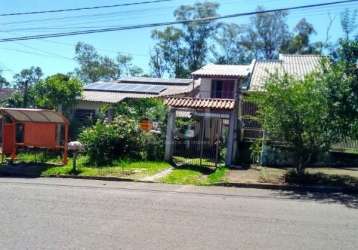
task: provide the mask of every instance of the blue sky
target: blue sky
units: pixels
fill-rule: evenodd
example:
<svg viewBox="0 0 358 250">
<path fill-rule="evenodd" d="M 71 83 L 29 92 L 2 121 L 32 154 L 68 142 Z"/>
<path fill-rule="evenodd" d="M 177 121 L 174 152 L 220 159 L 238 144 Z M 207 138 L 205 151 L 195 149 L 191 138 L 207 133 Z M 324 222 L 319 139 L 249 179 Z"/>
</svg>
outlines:
<svg viewBox="0 0 358 250">
<path fill-rule="evenodd" d="M 46 75 L 62 72 L 70 72 L 76 67 L 76 63 L 73 59 L 74 55 L 74 46 L 79 40 L 94 45 L 101 54 L 115 57 L 118 52 L 133 55 L 134 63 L 148 72 L 149 53 L 153 43 L 150 37 L 151 29 L 140 29 L 138 30 L 124 31 L 48 39 L 43 40 L 0 43 L 0 67 L 3 71 L 3 75 L 10 80 L 13 74 L 24 68 L 32 66 L 40 66 Z M 90 11 L 86 11 L 58 14 L 35 15 L 7 17 L 0 17 L 0 38 L 49 33 L 63 32 L 77 30 L 81 28 L 117 26 L 139 24 L 173 20 L 173 12 L 177 6 L 195 2 L 186 0 L 175 0 L 165 3 Z M 299 10 L 289 13 L 288 22 L 291 28 L 302 18 L 305 18 L 315 26 L 317 33 L 314 40 L 325 40 L 327 27 L 330 19 L 329 15 L 335 18 L 330 34 L 332 43 L 342 36 L 340 24 L 340 13 L 346 8 L 353 9 L 358 8 L 358 3 L 351 3 L 342 5 L 303 10 Z M 141 0 L 125 0 L 121 1 L 109 0 L 63 0 L 59 1 L 43 0 L 14 0 L 10 1 L 2 1 L 0 13 L 44 10 L 49 9 L 56 9 L 135 2 Z M 332 0 L 297 0 L 293 1 L 283 0 L 216 0 L 220 5 L 219 13 L 222 15 L 252 11 L 260 4 L 268 9 L 316 3 L 333 2 Z M 227 19 L 226 21 L 240 24 L 249 22 L 247 17 Z"/>
</svg>

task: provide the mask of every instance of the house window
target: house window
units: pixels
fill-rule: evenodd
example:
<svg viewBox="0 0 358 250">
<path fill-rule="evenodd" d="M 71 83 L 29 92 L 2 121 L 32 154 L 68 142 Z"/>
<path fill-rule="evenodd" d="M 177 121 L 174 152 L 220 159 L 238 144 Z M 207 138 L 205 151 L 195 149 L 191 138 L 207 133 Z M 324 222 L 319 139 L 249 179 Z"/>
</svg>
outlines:
<svg viewBox="0 0 358 250">
<path fill-rule="evenodd" d="M 234 97 L 234 91 L 235 81 L 233 80 L 214 80 L 213 79 L 212 84 L 211 98 L 218 98 L 233 99 Z"/>
</svg>

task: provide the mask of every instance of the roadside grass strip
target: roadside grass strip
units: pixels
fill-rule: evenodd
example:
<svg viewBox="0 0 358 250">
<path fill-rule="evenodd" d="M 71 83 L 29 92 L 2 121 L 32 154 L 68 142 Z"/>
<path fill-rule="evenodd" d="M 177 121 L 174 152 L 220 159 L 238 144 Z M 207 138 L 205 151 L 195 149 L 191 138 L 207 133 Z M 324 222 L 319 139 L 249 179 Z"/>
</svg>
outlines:
<svg viewBox="0 0 358 250">
<path fill-rule="evenodd" d="M 224 167 L 221 167 L 214 170 L 210 168 L 193 165 L 182 165 L 182 166 L 174 168 L 174 170 L 168 175 L 162 178 L 161 182 L 169 184 L 173 184 L 196 185 L 210 185 L 214 184 L 223 183 L 226 181 L 226 176 L 228 169 Z"/>
</svg>

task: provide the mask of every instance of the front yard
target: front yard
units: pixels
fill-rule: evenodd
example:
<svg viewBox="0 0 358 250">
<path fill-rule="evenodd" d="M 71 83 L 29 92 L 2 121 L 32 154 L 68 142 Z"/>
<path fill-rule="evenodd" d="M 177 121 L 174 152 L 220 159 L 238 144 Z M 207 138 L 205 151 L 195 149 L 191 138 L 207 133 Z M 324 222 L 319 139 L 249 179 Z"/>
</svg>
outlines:
<svg viewBox="0 0 358 250">
<path fill-rule="evenodd" d="M 77 161 L 77 170 L 74 174 L 72 170 L 72 160 L 70 157 L 68 164 L 64 166 L 58 164 L 61 160 L 56 157 L 45 157 L 41 154 L 35 154 L 23 153 L 18 155 L 18 159 L 14 165 L 6 165 L 2 166 L 2 172 L 6 172 L 35 177 L 43 177 L 67 175 L 86 176 L 112 177 L 131 178 L 129 179 L 139 180 L 145 177 L 154 175 L 172 166 L 167 162 L 148 161 L 122 160 L 114 161 L 111 165 L 98 167 L 93 166 L 90 164 L 85 156 L 79 157 Z"/>
<path fill-rule="evenodd" d="M 358 189 L 358 168 L 341 168 L 325 167 L 307 168 L 305 176 L 299 176 L 290 168 L 280 168 L 256 166 L 252 166 L 247 169 L 229 169 L 223 166 L 217 168 L 200 166 L 199 164 L 192 164 L 184 163 L 173 168 L 168 162 L 152 161 L 118 160 L 107 166 L 96 167 L 89 164 L 86 156 L 81 156 L 77 161 L 77 171 L 72 173 L 72 160 L 65 166 L 58 165 L 61 159 L 54 157 L 46 157 L 40 154 L 33 154 L 21 153 L 14 165 L 3 165 L 0 169 L 3 174 L 8 172 L 17 175 L 36 177 L 63 176 L 74 175 L 78 176 L 99 177 L 116 177 L 137 180 L 147 180 L 170 184 L 197 185 L 210 185 L 230 183 L 249 184 L 266 184 L 289 185 L 308 185 L 312 186 L 319 185 L 324 186 L 345 187 Z"/>
</svg>

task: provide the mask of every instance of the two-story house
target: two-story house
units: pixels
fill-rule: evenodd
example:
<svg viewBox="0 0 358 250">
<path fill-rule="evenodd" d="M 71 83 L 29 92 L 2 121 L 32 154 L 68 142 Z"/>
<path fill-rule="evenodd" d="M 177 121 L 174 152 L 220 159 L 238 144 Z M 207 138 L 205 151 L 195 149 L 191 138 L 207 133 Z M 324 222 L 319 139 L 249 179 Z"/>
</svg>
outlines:
<svg viewBox="0 0 358 250">
<path fill-rule="evenodd" d="M 225 160 L 226 165 L 232 165 L 238 153 L 238 143 L 246 139 L 252 140 L 263 135 L 259 124 L 246 117 L 256 114 L 256 109 L 255 105 L 245 102 L 245 96 L 253 92 L 264 91 L 264 86 L 267 79 L 274 72 L 282 73 L 286 72 L 300 79 L 317 68 L 320 62 L 320 56 L 312 55 L 280 55 L 278 60 L 263 61 L 255 60 L 250 65 L 220 65 L 210 64 L 192 73 L 192 77 L 200 82 L 200 90 L 198 95 L 194 97 L 172 98 L 168 98 L 166 102 L 170 108 L 170 113 L 168 119 L 166 147 L 166 159 L 169 160 L 175 155 L 176 143 L 175 138 L 178 129 L 175 128 L 177 114 L 184 111 L 198 123 L 196 127 L 196 135 L 192 135 L 192 140 L 197 140 L 192 145 L 199 145 L 197 152 L 190 157 L 205 157 L 217 161 L 220 149 L 219 144 L 220 138 L 224 138 L 224 145 L 226 153 Z M 195 151 L 194 147 L 187 147 L 186 151 Z M 189 139 L 184 135 L 184 141 Z M 227 128 L 223 130 L 222 127 Z"/>
</svg>

